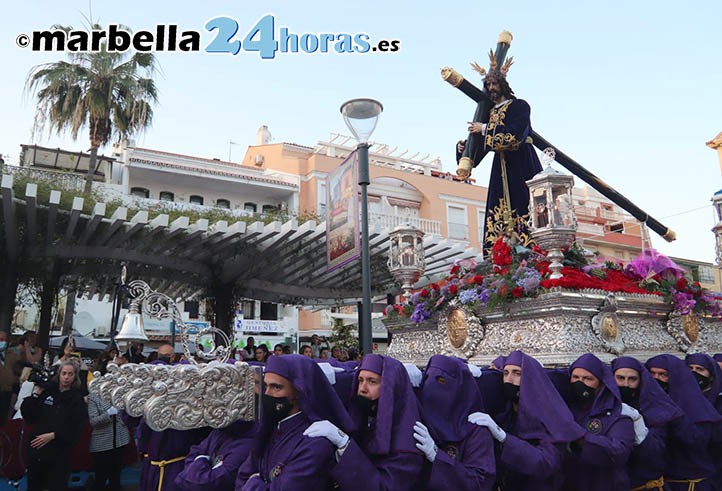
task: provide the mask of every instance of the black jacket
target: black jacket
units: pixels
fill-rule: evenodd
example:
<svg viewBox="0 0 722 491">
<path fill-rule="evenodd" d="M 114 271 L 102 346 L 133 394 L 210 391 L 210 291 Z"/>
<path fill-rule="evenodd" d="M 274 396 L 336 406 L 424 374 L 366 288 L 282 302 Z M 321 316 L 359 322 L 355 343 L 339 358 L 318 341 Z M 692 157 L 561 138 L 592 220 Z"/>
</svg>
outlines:
<svg viewBox="0 0 722 491">
<path fill-rule="evenodd" d="M 61 453 L 69 454 L 78 441 L 85 426 L 87 418 L 87 409 L 81 390 L 73 388 L 61 393 L 57 385 L 52 385 L 39 396 L 33 395 L 25 398 L 21 406 L 21 412 L 25 421 L 31 425 L 28 442 L 28 457 L 43 460 L 51 460 Z M 40 449 L 33 449 L 29 444 L 36 436 L 53 431 L 56 438 Z"/>
</svg>

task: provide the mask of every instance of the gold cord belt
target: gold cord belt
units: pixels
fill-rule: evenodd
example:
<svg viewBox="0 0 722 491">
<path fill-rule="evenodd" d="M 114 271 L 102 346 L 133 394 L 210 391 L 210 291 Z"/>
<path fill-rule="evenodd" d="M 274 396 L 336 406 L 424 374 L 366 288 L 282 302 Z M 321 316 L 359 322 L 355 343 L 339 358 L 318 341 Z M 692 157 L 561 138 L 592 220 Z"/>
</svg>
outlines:
<svg viewBox="0 0 722 491">
<path fill-rule="evenodd" d="M 158 486 L 157 491 L 162 491 L 163 479 L 164 479 L 165 467 L 171 464 L 179 462 L 184 460 L 188 456 L 181 456 L 171 459 L 167 460 L 155 461 L 151 460 L 150 464 L 154 466 L 158 466 L 160 468 L 160 472 Z M 145 459 L 149 457 L 148 454 L 144 454 Z"/>
<path fill-rule="evenodd" d="M 643 485 L 634 488 L 630 491 L 637 491 L 650 490 L 655 489 L 659 491 L 663 491 L 665 482 L 663 477 L 653 480 L 648 481 Z"/>
</svg>

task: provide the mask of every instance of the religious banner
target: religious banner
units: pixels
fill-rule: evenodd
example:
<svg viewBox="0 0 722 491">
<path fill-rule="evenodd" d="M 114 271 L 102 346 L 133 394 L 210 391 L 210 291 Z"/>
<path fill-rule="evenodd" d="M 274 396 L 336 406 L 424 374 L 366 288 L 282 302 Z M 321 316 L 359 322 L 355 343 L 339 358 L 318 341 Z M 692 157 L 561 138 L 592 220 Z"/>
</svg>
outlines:
<svg viewBox="0 0 722 491">
<path fill-rule="evenodd" d="M 357 152 L 353 151 L 334 171 L 329 174 L 326 189 L 326 220 L 327 270 L 330 271 L 360 256 L 360 232 L 358 204 L 358 163 Z"/>
</svg>

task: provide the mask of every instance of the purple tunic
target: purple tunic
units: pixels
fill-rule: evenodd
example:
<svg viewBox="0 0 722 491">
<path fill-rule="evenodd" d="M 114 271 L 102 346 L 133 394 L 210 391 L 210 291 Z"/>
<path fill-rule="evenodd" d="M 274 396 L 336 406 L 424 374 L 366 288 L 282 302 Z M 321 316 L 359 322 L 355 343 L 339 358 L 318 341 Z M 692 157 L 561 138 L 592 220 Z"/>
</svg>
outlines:
<svg viewBox="0 0 722 491">
<path fill-rule="evenodd" d="M 253 445 L 256 428 L 256 422 L 243 422 L 239 421 L 226 428 L 212 430 L 208 437 L 198 444 L 191 448 L 185 461 L 185 466 L 183 470 L 175 479 L 176 488 L 184 491 L 225 491 L 233 487 L 240 465 L 246 460 Z"/>
<path fill-rule="evenodd" d="M 235 483 L 235 490 L 251 491 L 264 490 L 313 491 L 326 489 L 329 485 L 329 471 L 335 462 L 334 457 L 335 447 L 325 438 L 311 438 L 303 435 L 304 430 L 313 422 L 302 412 L 291 416 L 282 421 L 273 430 L 259 457 L 258 452 L 254 449 L 239 469 Z"/>
<path fill-rule="evenodd" d="M 423 469 L 424 458 L 421 452 L 416 448 L 413 436 L 413 424 L 420 419 L 417 402 L 405 368 L 399 361 L 384 355 L 368 354 L 364 358 L 358 370 L 368 370 L 381 375 L 381 392 L 378 402 L 377 416 L 364 421 L 365 416 L 352 401 L 350 408 L 350 413 L 359 429 L 332 471 L 332 476 L 342 489 L 349 491 L 376 491 L 387 490 L 402 491 L 416 489 L 418 481 Z M 355 378 L 353 386 L 353 394 L 357 393 L 359 378 Z"/>
<path fill-rule="evenodd" d="M 670 425 L 670 440 L 665 475 L 665 479 L 670 485 L 670 489 L 685 491 L 688 486 L 687 479 L 705 479 L 696 485 L 696 491 L 705 491 L 715 489 L 711 479 L 715 473 L 715 465 L 710 449 L 714 428 L 719 425 L 722 418 L 702 393 L 694 377 L 685 362 L 673 355 L 663 354 L 650 358 L 646 363 L 646 368 L 657 368 L 665 370 L 669 373 L 669 396 L 687 415 Z M 678 483 L 671 481 L 684 481 Z"/>
<path fill-rule="evenodd" d="M 487 428 L 467 422 L 468 414 L 483 410 L 482 400 L 475 381 L 468 368 L 467 363 L 463 360 L 442 355 L 435 355 L 430 359 L 425 371 L 419 393 L 423 418 L 438 448 L 435 461 L 431 464 L 426 489 L 431 490 L 457 489 L 464 490 L 492 490 L 495 478 L 495 468 L 493 440 Z"/>
<path fill-rule="evenodd" d="M 505 412 L 497 417 L 497 421 L 507 433 L 506 442 L 497 445 L 498 466 L 497 473 L 497 481 L 500 489 L 517 491 L 548 490 L 559 490 L 563 479 L 561 471 L 566 444 L 582 438 L 586 432 L 574 421 L 572 414 L 538 361 L 520 351 L 514 351 L 505 359 L 504 366 L 513 365 L 521 367 L 521 380 L 519 390 L 519 401 L 515 408 L 512 403 L 507 402 Z"/>
<path fill-rule="evenodd" d="M 634 439 L 633 423 L 631 419 L 621 415 L 621 398 L 611 370 L 593 354 L 585 354 L 576 360 L 569 369 L 570 376 L 574 368 L 584 368 L 593 374 L 600 382 L 600 388 L 592 404 L 587 406 L 582 406 L 574 402 L 570 406 L 576 422 L 587 430 L 582 441 L 573 443 L 564 464 L 565 483 L 563 489 L 568 490 L 603 491 L 616 491 L 631 488 L 626 468 L 626 464 L 632 450 Z"/>
<path fill-rule="evenodd" d="M 640 384 L 638 390 L 638 399 L 629 404 L 641 412 L 649 432 L 644 441 L 640 444 L 635 446 L 629 459 L 627 467 L 632 487 L 641 486 L 650 481 L 659 479 L 664 473 L 666 465 L 667 445 L 669 426 L 672 422 L 684 417 L 684 414 L 662 389 L 649 372 L 638 360 L 630 357 L 620 357 L 612 361 L 611 367 L 614 372 L 623 368 L 635 370 L 639 375 Z"/>
<path fill-rule="evenodd" d="M 204 439 L 208 433 L 209 429 L 205 428 L 183 431 L 169 429 L 161 432 L 154 432 L 142 421 L 139 427 L 138 449 L 142 457 L 142 466 L 139 487 L 139 491 L 161 491 L 175 489 L 174 480 L 183 469 L 185 460 L 191 447 Z"/>
</svg>

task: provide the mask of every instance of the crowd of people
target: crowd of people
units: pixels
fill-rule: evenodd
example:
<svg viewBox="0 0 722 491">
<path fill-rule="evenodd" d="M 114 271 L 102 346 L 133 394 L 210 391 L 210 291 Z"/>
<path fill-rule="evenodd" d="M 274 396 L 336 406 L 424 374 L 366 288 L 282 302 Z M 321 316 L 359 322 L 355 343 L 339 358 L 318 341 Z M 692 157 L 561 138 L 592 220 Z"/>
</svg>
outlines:
<svg viewBox="0 0 722 491">
<path fill-rule="evenodd" d="M 683 359 L 666 353 L 643 361 L 621 356 L 607 365 L 591 353 L 581 356 L 567 369 L 545 369 L 536 359 L 518 350 L 482 369 L 458 358 L 435 354 L 423 370 L 377 353 L 342 362 L 339 351 L 313 339 L 309 354 L 286 354 L 280 344 L 267 354 L 249 338 L 241 356 L 253 365 L 262 366 L 257 385 L 262 411 L 258 421 L 238 421 L 227 428 L 152 431 L 141 418 L 132 418 L 106 400 L 87 392 L 82 364 L 67 345 L 58 355 L 52 378 L 44 381 L 36 376 L 17 404 L 27 429 L 26 459 L 28 489 L 65 489 L 70 469 L 70 457 L 86 424 L 90 426 L 95 489 L 120 490 L 120 472 L 130 444 L 136 446 L 141 465 L 139 489 L 146 491 L 179 490 L 312 490 L 331 489 L 416 490 L 457 489 L 501 491 L 552 490 L 691 490 L 702 491 L 722 489 L 722 356 L 694 353 Z M 109 362 L 124 363 L 143 347 L 131 346 L 127 353 L 102 352 L 92 368 L 104 373 Z M 1 360 L 23 359 L 23 351 L 38 356 L 32 334 L 23 340 L 22 348 L 7 349 L 0 334 Z M 162 344 L 145 363 L 176 364 L 179 360 L 170 344 Z"/>
</svg>

